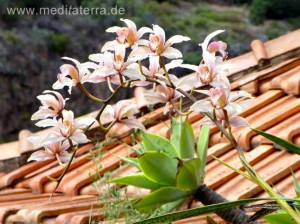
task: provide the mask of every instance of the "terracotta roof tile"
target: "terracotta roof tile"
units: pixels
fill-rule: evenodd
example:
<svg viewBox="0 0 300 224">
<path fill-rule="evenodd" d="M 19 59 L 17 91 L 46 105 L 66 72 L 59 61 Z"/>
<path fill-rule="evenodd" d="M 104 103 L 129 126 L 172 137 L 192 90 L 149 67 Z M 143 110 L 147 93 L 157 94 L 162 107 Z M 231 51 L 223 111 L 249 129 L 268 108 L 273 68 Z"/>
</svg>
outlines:
<svg viewBox="0 0 300 224">
<path fill-rule="evenodd" d="M 78 149 L 77 160 L 72 165 L 57 191 L 62 194 L 55 194 L 50 202 L 49 196 L 56 184 L 48 180 L 46 176 L 58 177 L 63 169 L 54 161 L 28 163 L 13 171 L 6 174 L 0 173 L 0 221 L 19 222 L 71 223 L 83 223 L 88 221 L 91 213 L 98 218 L 102 218 L 99 201 L 99 194 L 105 193 L 101 179 L 95 182 L 95 187 L 90 186 L 98 175 L 102 176 L 107 171 L 112 171 L 112 176 L 120 176 L 136 172 L 137 169 L 127 165 L 121 166 L 122 162 L 114 155 L 133 156 L 137 154 L 125 145 L 119 144 L 119 141 L 128 144 L 132 144 L 132 140 L 128 135 L 132 132 L 128 128 L 120 127 L 106 135 L 117 141 L 103 147 L 100 162 L 102 166 L 96 171 L 97 164 L 88 158 L 93 154 L 95 155 L 100 151 L 90 143 Z M 252 127 L 275 134 L 300 145 L 299 115 L 300 109 L 300 100 L 299 96 L 300 88 L 300 58 L 294 58 L 300 51 L 300 29 L 279 38 L 263 43 L 257 40 L 252 42 L 252 52 L 237 57 L 229 60 L 234 66 L 229 75 L 232 82 L 231 87 L 236 90 L 244 89 L 253 93 L 255 97 L 253 101 L 240 115 L 247 118 Z M 238 137 L 239 143 L 247 149 L 252 149 L 245 153 L 246 158 L 253 166 L 269 183 L 273 184 L 285 194 L 294 195 L 291 185 L 293 184 L 290 173 L 291 167 L 295 172 L 297 177 L 300 178 L 300 165 L 299 156 L 283 151 L 279 151 L 266 139 L 257 135 L 248 128 L 238 128 L 233 130 L 234 135 Z M 256 196 L 266 196 L 260 188 L 214 160 L 212 156 L 216 156 L 240 170 L 244 170 L 232 146 L 222 138 L 217 128 L 213 126 L 210 131 L 211 136 L 208 154 L 206 183 L 226 197 L 231 200 Z M 29 143 L 26 138 L 32 133 L 25 130 L 19 133 L 19 140 L 11 143 L 0 144 L 1 159 L 14 159 L 27 152 L 38 149 L 38 147 Z M 167 137 L 170 135 L 170 120 L 163 113 L 164 107 L 155 109 L 152 113 L 147 113 L 139 118 L 142 122 L 146 122 L 148 131 Z M 145 89 L 137 87 L 134 100 L 142 109 L 146 105 L 143 96 Z M 122 195 L 126 194 L 132 196 L 139 194 L 143 195 L 149 191 L 142 191 L 134 187 L 126 187 L 121 190 Z M 203 116 L 195 112 L 188 116 L 197 135 L 200 131 L 197 122 Z M 196 223 L 203 222 L 205 216 L 200 216 L 180 221 L 175 223 Z M 96 133 L 96 125 L 89 135 L 94 139 L 99 141 L 105 138 L 103 133 Z M 50 131 L 45 130 L 37 133 L 39 135 Z M 98 112 L 94 112 L 86 116 L 94 116 Z M 200 204 L 195 202 L 194 206 Z"/>
</svg>

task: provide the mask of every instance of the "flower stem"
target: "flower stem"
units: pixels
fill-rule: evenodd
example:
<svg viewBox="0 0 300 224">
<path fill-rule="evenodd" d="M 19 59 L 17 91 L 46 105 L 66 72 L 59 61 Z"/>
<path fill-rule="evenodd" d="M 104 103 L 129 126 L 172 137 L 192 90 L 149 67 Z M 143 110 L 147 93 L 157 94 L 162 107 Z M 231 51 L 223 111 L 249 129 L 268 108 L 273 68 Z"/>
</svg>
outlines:
<svg viewBox="0 0 300 224">
<path fill-rule="evenodd" d="M 95 101 L 100 103 L 104 103 L 105 102 L 101 99 L 94 96 L 90 93 L 88 91 L 81 83 L 78 83 L 79 88 L 80 88 L 85 95 Z"/>
<path fill-rule="evenodd" d="M 175 86 L 171 80 L 171 79 L 165 66 L 164 59 L 162 56 L 159 56 L 160 65 L 164 72 L 167 79 L 168 79 L 169 83 L 173 89 L 174 87 L 175 89 Z"/>
<path fill-rule="evenodd" d="M 70 159 L 68 163 L 64 168 L 64 170 L 62 174 L 56 179 L 52 178 L 48 178 L 55 181 L 57 182 L 57 183 L 53 191 L 52 192 L 50 197 L 52 197 L 55 192 L 59 186 L 70 166 L 76 154 L 77 149 L 74 146 L 72 142 L 72 140 L 68 139 L 68 140 L 70 144 L 70 146 L 73 151 L 73 152 Z"/>
</svg>

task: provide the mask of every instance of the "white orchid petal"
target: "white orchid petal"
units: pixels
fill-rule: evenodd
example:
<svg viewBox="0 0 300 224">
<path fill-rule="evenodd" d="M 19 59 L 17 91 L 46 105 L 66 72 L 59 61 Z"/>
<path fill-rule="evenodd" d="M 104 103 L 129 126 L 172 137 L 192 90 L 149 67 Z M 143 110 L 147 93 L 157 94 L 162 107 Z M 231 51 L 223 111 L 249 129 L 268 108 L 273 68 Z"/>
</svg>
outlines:
<svg viewBox="0 0 300 224">
<path fill-rule="evenodd" d="M 215 31 L 211 33 L 207 36 L 202 44 L 198 44 L 202 47 L 204 53 L 207 49 L 209 41 L 214 37 L 219 34 L 225 31 L 226 30 L 218 30 L 216 31 Z"/>
<path fill-rule="evenodd" d="M 129 58 L 134 58 L 136 60 L 142 60 L 146 58 L 153 53 L 148 49 L 150 48 L 146 47 L 139 47 L 132 50 L 132 51 L 128 57 Z"/>
<path fill-rule="evenodd" d="M 65 140 L 65 137 L 61 136 L 60 133 L 54 132 L 52 132 L 42 138 L 40 141 L 40 144 L 43 145 L 47 145 L 52 144 L 57 142 L 61 142 L 61 141 Z"/>
<path fill-rule="evenodd" d="M 71 158 L 71 154 L 66 151 L 63 152 L 58 155 L 60 161 L 65 163 L 69 162 Z"/>
<path fill-rule="evenodd" d="M 197 124 L 201 125 L 206 124 L 210 125 L 214 125 L 214 123 L 209 117 L 205 116 L 199 121 L 199 123 Z"/>
<path fill-rule="evenodd" d="M 165 65 L 165 66 L 167 70 L 167 71 L 174 68 L 179 67 L 181 67 L 181 65 L 183 61 L 184 60 L 178 59 L 177 60 L 173 60 L 169 63 Z"/>
<path fill-rule="evenodd" d="M 129 127 L 130 128 L 134 128 L 132 129 L 137 128 L 143 130 L 145 130 L 145 128 L 141 122 L 139 120 L 135 119 L 127 119 L 119 121 L 119 123 L 123 124 Z"/>
<path fill-rule="evenodd" d="M 234 127 L 247 126 L 249 127 L 249 125 L 248 121 L 244 118 L 239 116 L 234 116 L 230 118 L 230 123 L 231 127 Z"/>
<path fill-rule="evenodd" d="M 52 127 L 57 125 L 57 121 L 53 119 L 45 119 L 43 120 L 42 120 L 36 123 L 35 125 L 39 127 Z"/>
<path fill-rule="evenodd" d="M 148 46 L 149 45 L 149 41 L 144 39 L 141 39 L 137 41 L 137 44 L 140 46 Z M 135 45 L 135 47 L 136 47 L 136 46 Z"/>
<path fill-rule="evenodd" d="M 179 50 L 172 47 L 168 47 L 161 55 L 167 58 L 172 59 L 180 58 L 182 57 L 182 53 Z"/>
<path fill-rule="evenodd" d="M 164 44 L 165 42 L 165 31 L 158 25 L 153 25 L 153 30 L 155 34 L 156 35 L 160 35 L 162 38 Z"/>
<path fill-rule="evenodd" d="M 117 26 L 112 26 L 114 27 L 111 27 L 107 29 L 106 28 L 106 32 L 113 33 L 117 32 L 121 27 Z"/>
<path fill-rule="evenodd" d="M 195 75 L 191 75 L 184 77 L 180 79 L 176 82 L 175 83 L 176 88 L 180 88 L 184 90 L 190 90 L 195 87 L 199 86 L 199 81 L 197 76 Z"/>
<path fill-rule="evenodd" d="M 82 118 L 80 119 L 76 121 L 75 121 L 74 125 L 74 129 L 81 129 L 86 127 L 90 125 L 94 122 L 97 121 L 93 118 Z"/>
<path fill-rule="evenodd" d="M 184 41 L 189 41 L 190 39 L 189 37 L 180 35 L 176 35 L 174 36 L 173 36 L 167 40 L 165 45 L 167 46 L 171 46 L 173 44 L 180 43 Z"/>
<path fill-rule="evenodd" d="M 198 72 L 198 66 L 189 64 L 181 64 L 180 67 L 185 68 Z"/>
<path fill-rule="evenodd" d="M 71 139 L 73 143 L 77 145 L 77 144 L 81 144 L 86 143 L 91 141 L 85 136 L 87 135 L 83 134 L 85 133 L 79 132 L 75 134 L 70 137 L 70 139 Z"/>
<path fill-rule="evenodd" d="M 130 68 L 127 68 L 129 69 L 124 69 L 126 70 L 122 71 L 122 75 L 124 75 L 128 77 L 129 79 L 133 80 L 138 79 L 142 81 L 145 81 L 146 79 L 146 77 L 141 74 L 139 70 Z"/>
<path fill-rule="evenodd" d="M 213 108 L 211 104 L 208 100 L 200 100 L 196 102 L 190 107 L 189 111 L 193 111 L 208 112 L 212 112 L 213 110 Z"/>
<path fill-rule="evenodd" d="M 31 155 L 28 159 L 27 161 L 29 162 L 30 161 L 44 161 L 52 159 L 55 159 L 55 156 L 52 154 L 50 154 L 44 151 L 44 150 L 41 150 L 37 151 L 31 154 Z"/>
<path fill-rule="evenodd" d="M 133 31 L 135 34 L 137 31 L 137 30 L 136 26 L 134 22 L 128 19 L 121 19 L 123 18 L 119 19 L 124 22 L 125 24 L 126 22 L 127 27 Z"/>
<path fill-rule="evenodd" d="M 229 97 L 229 101 L 234 101 L 238 99 L 239 98 L 244 97 L 248 98 L 252 98 L 251 94 L 247 93 L 249 92 L 243 91 L 239 91 L 235 92 L 232 92 Z"/>
<path fill-rule="evenodd" d="M 69 57 L 62 57 L 62 59 L 71 61 L 75 64 L 77 68 L 80 68 L 81 63 L 77 60 Z"/>
<path fill-rule="evenodd" d="M 115 40 L 111 41 L 109 41 L 105 43 L 101 49 L 101 53 L 102 52 L 110 50 L 108 51 L 114 51 L 115 47 L 115 46 L 117 43 L 117 41 Z"/>
<path fill-rule="evenodd" d="M 40 109 L 32 115 L 31 120 L 34 120 L 45 119 L 49 117 L 52 117 L 57 116 L 57 112 L 54 111 L 48 108 L 42 108 Z"/>
</svg>

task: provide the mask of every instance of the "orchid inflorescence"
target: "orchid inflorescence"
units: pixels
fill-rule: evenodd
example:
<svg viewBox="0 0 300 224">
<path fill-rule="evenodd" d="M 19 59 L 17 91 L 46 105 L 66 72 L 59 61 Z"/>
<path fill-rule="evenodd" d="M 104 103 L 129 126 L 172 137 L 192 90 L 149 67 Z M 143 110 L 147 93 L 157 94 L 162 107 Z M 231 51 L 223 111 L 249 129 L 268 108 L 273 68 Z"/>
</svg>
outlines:
<svg viewBox="0 0 300 224">
<path fill-rule="evenodd" d="M 61 163 L 70 162 L 71 156 L 67 151 L 70 147 L 76 150 L 76 146 L 89 141 L 83 129 L 89 128 L 94 122 L 98 122 L 99 126 L 102 130 L 107 131 L 114 125 L 125 125 L 131 128 L 145 129 L 143 124 L 133 116 L 138 111 L 138 107 L 129 100 L 121 100 L 114 106 L 109 104 L 121 88 L 131 88 L 137 86 L 143 86 L 154 85 L 144 95 L 145 100 L 150 104 L 162 103 L 166 105 L 164 113 L 168 112 L 170 107 L 178 111 L 175 101 L 181 98 L 191 96 L 181 88 L 187 87 L 208 96 L 208 98 L 197 101 L 189 108 L 189 112 L 194 111 L 212 114 L 213 119 L 221 123 L 223 127 L 248 125 L 247 121 L 237 115 L 251 100 L 235 102 L 239 97 L 251 99 L 251 95 L 244 91 L 230 93 L 230 83 L 225 74 L 227 53 L 227 44 L 221 41 L 214 41 L 210 43 L 211 39 L 225 31 L 219 30 L 209 34 L 201 45 L 203 58 L 198 66 L 183 63 L 181 52 L 172 45 L 190 40 L 190 38 L 182 35 L 176 35 L 166 40 L 165 31 L 158 25 L 153 25 L 152 29 L 144 26 L 138 30 L 134 22 L 127 19 L 120 19 L 125 23 L 126 27 L 113 26 L 105 31 L 116 34 L 116 39 L 104 44 L 100 52 L 89 56 L 90 61 L 82 63 L 74 59 L 67 57 L 61 58 L 70 62 L 60 67 L 60 72 L 57 76 L 57 80 L 52 87 L 57 90 L 67 87 L 70 95 L 73 87 L 78 86 L 87 96 L 101 104 L 100 112 L 96 118 L 86 118 L 75 120 L 73 112 L 65 109 L 65 104 L 68 98 L 64 99 L 60 93 L 52 90 L 48 90 L 38 97 L 42 104 L 38 111 L 32 116 L 32 120 L 40 120 L 35 124 L 39 127 L 53 127 L 53 131 L 49 132 L 46 136 L 31 136 L 29 140 L 40 145 L 45 148 L 32 154 L 29 160 L 42 161 L 55 158 Z M 100 83 L 105 81 L 112 95 L 105 100 L 95 97 L 85 88 L 84 83 Z M 169 70 L 176 68 L 180 67 L 194 70 L 196 73 L 188 78 L 179 79 L 175 75 L 169 74 Z M 214 124 L 210 118 L 204 117 L 199 123 L 203 124 Z M 196 90 L 196 86 L 210 85 L 210 90 Z M 102 125 L 108 118 L 113 121 L 107 126 Z M 149 68 L 143 65 L 143 60 L 148 60 Z M 142 39 L 148 33 L 149 39 Z"/>
</svg>

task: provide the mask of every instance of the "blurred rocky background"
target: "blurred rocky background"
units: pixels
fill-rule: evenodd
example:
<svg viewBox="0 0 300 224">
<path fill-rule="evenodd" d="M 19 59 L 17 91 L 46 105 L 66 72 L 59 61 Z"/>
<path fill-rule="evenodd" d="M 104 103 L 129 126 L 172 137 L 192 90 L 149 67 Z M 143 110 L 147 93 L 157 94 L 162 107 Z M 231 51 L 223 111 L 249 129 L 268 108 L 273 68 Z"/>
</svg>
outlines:
<svg viewBox="0 0 300 224">
<path fill-rule="evenodd" d="M 166 1 L 160 0 L 154 1 L 140 0 L 14 0 L 0 0 L 0 100 L 1 104 L 0 115 L 0 142 L 13 140 L 17 138 L 18 131 L 25 128 L 35 131 L 34 123 L 30 120 L 31 114 L 37 110 L 40 104 L 36 97 L 45 90 L 50 88 L 55 81 L 60 66 L 63 62 L 60 57 L 67 56 L 77 59 L 82 62 L 86 61 L 89 54 L 98 52 L 104 42 L 115 37 L 104 32 L 111 25 L 122 25 L 119 18 L 127 18 L 133 20 L 139 26 L 150 26 L 157 23 L 164 28 L 168 36 L 179 34 L 188 36 L 193 40 L 178 46 L 184 54 L 184 59 L 186 63 L 198 64 L 201 59 L 201 54 L 198 44 L 203 41 L 206 35 L 217 29 L 224 29 L 228 31 L 218 37 L 229 44 L 229 57 L 233 57 L 248 51 L 251 40 L 258 39 L 265 41 L 279 36 L 296 29 L 300 28 L 300 0 L 294 0 L 285 1 L 279 0 L 228 0 L 186 1 L 176 0 Z M 7 7 L 24 7 L 38 9 L 42 7 L 59 7 L 63 5 L 77 7 L 81 6 L 90 8 L 97 7 L 109 9 L 114 6 L 125 8 L 125 15 L 106 15 L 13 15 L 7 14 Z M 74 91 L 68 104 L 67 108 L 74 110 L 77 116 L 97 109 L 98 105 L 84 96 L 78 91 Z M 107 87 L 103 85 L 88 86 L 96 96 L 104 97 L 108 95 Z M 121 98 L 130 97 L 130 92 L 122 92 Z M 186 71 L 179 71 L 176 75 L 181 75 Z M 67 92 L 62 92 L 66 98 Z"/>
</svg>

